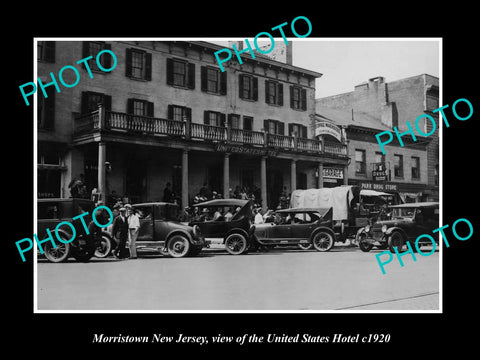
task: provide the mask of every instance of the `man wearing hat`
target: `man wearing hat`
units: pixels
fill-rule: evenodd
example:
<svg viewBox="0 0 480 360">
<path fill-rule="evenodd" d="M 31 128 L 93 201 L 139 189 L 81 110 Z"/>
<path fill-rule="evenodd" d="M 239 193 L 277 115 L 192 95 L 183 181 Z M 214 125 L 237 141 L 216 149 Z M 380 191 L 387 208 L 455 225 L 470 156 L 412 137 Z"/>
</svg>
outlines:
<svg viewBox="0 0 480 360">
<path fill-rule="evenodd" d="M 120 258 L 124 258 L 125 246 L 126 242 L 128 238 L 128 230 L 129 232 L 128 221 L 126 215 L 126 208 L 122 206 L 119 210 L 120 214 L 115 218 L 113 222 L 112 235 L 117 239 L 119 243 L 117 247 L 113 253 L 115 257 Z"/>
<path fill-rule="evenodd" d="M 135 210 L 130 204 L 126 204 L 124 208 L 127 208 L 127 213 L 128 217 L 127 219 L 129 230 L 129 239 L 130 259 L 137 259 L 136 244 L 136 240 L 138 235 L 138 231 L 140 226 L 139 218 Z"/>
</svg>

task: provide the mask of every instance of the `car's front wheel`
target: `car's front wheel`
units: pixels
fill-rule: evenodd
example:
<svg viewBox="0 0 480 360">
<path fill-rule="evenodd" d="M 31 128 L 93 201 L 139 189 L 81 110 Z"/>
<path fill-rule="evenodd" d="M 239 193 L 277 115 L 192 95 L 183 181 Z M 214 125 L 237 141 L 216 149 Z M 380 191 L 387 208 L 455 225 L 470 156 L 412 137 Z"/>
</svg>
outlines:
<svg viewBox="0 0 480 360">
<path fill-rule="evenodd" d="M 167 248 L 168 254 L 173 257 L 178 258 L 186 256 L 189 252 L 190 247 L 190 243 L 187 238 L 181 235 L 175 235 L 168 241 Z"/>
<path fill-rule="evenodd" d="M 112 249 L 112 241 L 108 235 L 102 233 L 102 237 L 101 241 L 97 244 L 95 251 L 94 256 L 98 258 L 103 258 L 107 257 L 110 253 Z"/>
<path fill-rule="evenodd" d="M 373 247 L 373 246 L 374 245 L 367 241 L 367 237 L 365 233 L 361 233 L 358 237 L 358 245 L 361 251 L 365 252 L 369 252 Z"/>
<path fill-rule="evenodd" d="M 314 235 L 313 240 L 312 238 L 312 243 L 315 249 L 322 252 L 328 251 L 332 248 L 334 244 L 334 240 L 333 236 L 329 233 L 324 231 L 320 231 Z"/>
<path fill-rule="evenodd" d="M 393 253 L 395 252 L 394 248 L 396 247 L 398 252 L 402 252 L 404 244 L 405 244 L 403 237 L 401 233 L 397 231 L 394 231 L 388 238 L 388 244 L 389 250 Z"/>
<path fill-rule="evenodd" d="M 227 252 L 233 255 L 238 255 L 244 253 L 247 248 L 247 239 L 241 234 L 237 233 L 233 233 L 233 234 L 228 235 L 226 239 L 225 240 L 225 248 Z"/>
<path fill-rule="evenodd" d="M 61 243 L 63 242 L 56 243 L 56 247 L 54 248 L 52 243 L 51 242 L 47 242 L 43 248 L 45 257 L 51 262 L 56 263 L 63 262 L 67 260 L 69 256 L 71 248 L 71 245 L 68 243 Z"/>
</svg>

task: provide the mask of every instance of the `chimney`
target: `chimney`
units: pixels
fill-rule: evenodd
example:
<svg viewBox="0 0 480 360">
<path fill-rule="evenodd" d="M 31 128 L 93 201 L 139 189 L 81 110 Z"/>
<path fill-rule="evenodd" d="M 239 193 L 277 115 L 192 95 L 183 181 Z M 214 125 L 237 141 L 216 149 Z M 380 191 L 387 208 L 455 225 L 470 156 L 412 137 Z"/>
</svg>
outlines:
<svg viewBox="0 0 480 360">
<path fill-rule="evenodd" d="M 274 48 L 270 53 L 266 54 L 261 54 L 268 57 L 274 60 L 285 63 L 289 65 L 293 65 L 292 41 L 289 42 L 287 46 L 282 40 L 281 42 L 277 40 L 275 43 Z M 272 45 L 269 40 L 268 45 L 260 46 L 261 51 L 266 51 L 270 50 Z"/>
<path fill-rule="evenodd" d="M 243 50 L 244 41 L 228 41 L 228 45 L 231 49 L 232 48 L 234 44 L 235 46 L 238 50 Z"/>
</svg>

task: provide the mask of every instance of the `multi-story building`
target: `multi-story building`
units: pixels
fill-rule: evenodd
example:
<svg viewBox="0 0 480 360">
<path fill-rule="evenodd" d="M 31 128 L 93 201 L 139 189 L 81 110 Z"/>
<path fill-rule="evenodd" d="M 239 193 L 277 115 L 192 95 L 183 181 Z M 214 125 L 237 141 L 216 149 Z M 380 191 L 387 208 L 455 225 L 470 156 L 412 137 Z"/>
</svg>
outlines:
<svg viewBox="0 0 480 360">
<path fill-rule="evenodd" d="M 318 137 L 335 140 L 331 135 L 340 134 L 342 129 L 348 141 L 348 154 L 352 160 L 348 170 L 348 184 L 359 185 L 365 188 L 396 192 L 406 201 L 439 200 L 439 144 L 438 131 L 427 137 L 417 136 L 417 143 L 408 135 L 401 137 L 406 146 L 401 147 L 394 135 L 394 141 L 386 146 L 386 154 L 382 154 L 375 135 L 383 131 L 392 131 L 395 125 L 401 134 L 407 130 L 406 121 L 415 127 L 415 121 L 421 114 L 427 114 L 433 117 L 438 125 L 438 113 L 431 112 L 439 106 L 438 93 L 438 78 L 425 74 L 386 83 L 383 77 L 372 78 L 367 82 L 355 86 L 354 91 L 322 98 L 316 99 L 317 125 L 316 133 Z M 426 135 L 431 131 L 432 122 L 423 120 L 418 124 Z"/>
<path fill-rule="evenodd" d="M 116 56 L 117 64 L 112 72 L 102 72 L 93 61 L 89 62 L 93 78 L 77 65 L 82 78 L 76 86 L 57 92 L 54 86 L 46 87 L 48 98 L 38 93 L 38 197 L 51 196 L 70 197 L 69 182 L 82 174 L 89 190 L 96 188 L 105 197 L 112 193 L 129 197 L 131 201 L 161 200 L 166 183 L 170 183 L 183 205 L 188 204 L 204 184 L 226 197 L 237 186 L 256 189 L 264 207 L 275 207 L 282 190 L 323 186 L 323 164 L 333 164 L 343 171 L 348 164 L 346 145 L 316 139 L 314 134 L 315 112 L 315 79 L 322 74 L 257 55 L 254 60 L 247 54 L 242 55 L 243 65 L 231 60 L 222 73 L 213 54 L 223 46 L 201 41 L 38 41 L 38 76 L 46 83 L 51 82 L 50 73 L 57 74 L 64 65 L 74 65 L 81 59 L 97 54 L 104 49 L 110 49 Z"/>
</svg>

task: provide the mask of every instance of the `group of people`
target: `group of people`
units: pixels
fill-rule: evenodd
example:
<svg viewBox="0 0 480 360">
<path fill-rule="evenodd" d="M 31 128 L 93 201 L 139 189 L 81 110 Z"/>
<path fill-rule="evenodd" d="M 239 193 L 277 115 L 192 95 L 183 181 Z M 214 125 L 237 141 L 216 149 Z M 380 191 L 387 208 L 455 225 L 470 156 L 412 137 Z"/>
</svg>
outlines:
<svg viewBox="0 0 480 360">
<path fill-rule="evenodd" d="M 126 251 L 126 245 L 128 240 L 129 246 L 129 259 L 137 259 L 136 244 L 136 239 L 137 239 L 140 226 L 139 216 L 135 208 L 130 204 L 124 204 L 119 201 L 113 207 L 114 220 L 111 226 L 111 233 L 115 240 L 118 241 L 118 245 L 113 252 L 114 256 L 119 259 L 123 259 L 127 258 Z"/>
</svg>

